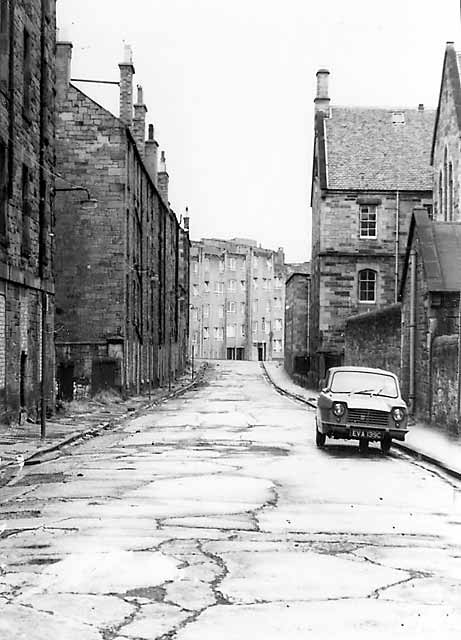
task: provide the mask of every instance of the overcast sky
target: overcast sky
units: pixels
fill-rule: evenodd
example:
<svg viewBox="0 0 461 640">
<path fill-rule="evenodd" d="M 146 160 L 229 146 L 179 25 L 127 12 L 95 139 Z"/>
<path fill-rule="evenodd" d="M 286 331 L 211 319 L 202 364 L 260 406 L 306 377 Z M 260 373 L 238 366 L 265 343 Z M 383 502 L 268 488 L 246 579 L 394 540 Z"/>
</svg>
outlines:
<svg viewBox="0 0 461 640">
<path fill-rule="evenodd" d="M 74 42 L 72 77 L 117 80 L 124 41 L 133 47 L 136 84 L 143 85 L 148 121 L 154 123 L 160 148 L 166 150 L 170 184 L 170 202 L 179 215 L 188 205 L 191 217 L 191 238 L 249 236 L 268 248 L 284 247 L 288 261 L 302 261 L 310 257 L 310 216 L 309 201 L 313 132 L 313 100 L 315 96 L 315 73 L 320 66 L 330 69 L 330 97 L 336 105 L 436 106 L 445 44 L 449 40 L 460 42 L 460 0 L 323 0 L 123 0 L 58 0 L 58 26 L 63 27 L 62 36 Z M 118 87 L 77 85 L 118 116 Z"/>
</svg>

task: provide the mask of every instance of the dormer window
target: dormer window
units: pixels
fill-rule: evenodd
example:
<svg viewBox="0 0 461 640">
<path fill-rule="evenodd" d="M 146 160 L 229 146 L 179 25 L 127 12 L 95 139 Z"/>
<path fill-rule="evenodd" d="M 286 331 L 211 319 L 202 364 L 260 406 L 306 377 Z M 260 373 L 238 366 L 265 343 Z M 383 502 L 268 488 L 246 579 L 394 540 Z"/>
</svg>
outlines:
<svg viewBox="0 0 461 640">
<path fill-rule="evenodd" d="M 377 237 L 377 220 L 376 205 L 360 205 L 359 224 L 359 228 L 360 238 L 368 239 Z"/>
<path fill-rule="evenodd" d="M 402 111 L 395 111 L 393 112 L 392 113 L 392 124 L 404 125 L 405 123 L 405 113 Z"/>
</svg>

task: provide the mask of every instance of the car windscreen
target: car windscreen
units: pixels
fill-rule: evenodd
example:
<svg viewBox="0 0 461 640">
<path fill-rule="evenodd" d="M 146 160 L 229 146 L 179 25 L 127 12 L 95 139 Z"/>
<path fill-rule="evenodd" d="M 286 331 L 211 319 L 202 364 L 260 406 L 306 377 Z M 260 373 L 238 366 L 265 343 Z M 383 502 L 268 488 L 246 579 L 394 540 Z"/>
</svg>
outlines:
<svg viewBox="0 0 461 640">
<path fill-rule="evenodd" d="M 394 398 L 398 397 L 398 388 L 395 379 L 391 376 L 385 374 L 377 373 L 353 371 L 339 371 L 334 372 L 330 383 L 330 390 L 335 393 L 350 393 L 376 395 Z"/>
</svg>

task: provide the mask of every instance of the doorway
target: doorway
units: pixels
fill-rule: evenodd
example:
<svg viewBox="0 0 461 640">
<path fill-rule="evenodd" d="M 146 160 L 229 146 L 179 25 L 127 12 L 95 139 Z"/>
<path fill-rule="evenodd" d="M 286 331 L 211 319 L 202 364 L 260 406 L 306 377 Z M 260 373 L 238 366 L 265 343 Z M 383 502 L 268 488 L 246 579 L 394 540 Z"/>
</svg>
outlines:
<svg viewBox="0 0 461 640">
<path fill-rule="evenodd" d="M 266 359 L 266 343 L 258 343 L 258 361 L 265 361 Z"/>
<path fill-rule="evenodd" d="M 23 408 L 26 406 L 26 382 L 27 360 L 27 353 L 22 350 L 20 360 L 20 407 Z"/>
</svg>

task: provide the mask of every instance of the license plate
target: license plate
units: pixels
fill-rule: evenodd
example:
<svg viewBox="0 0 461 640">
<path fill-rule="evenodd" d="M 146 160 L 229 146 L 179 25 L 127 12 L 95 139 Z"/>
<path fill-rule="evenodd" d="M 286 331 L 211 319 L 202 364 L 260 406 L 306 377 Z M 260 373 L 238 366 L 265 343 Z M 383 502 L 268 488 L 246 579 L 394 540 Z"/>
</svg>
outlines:
<svg viewBox="0 0 461 640">
<path fill-rule="evenodd" d="M 381 432 L 379 431 L 370 430 L 366 429 L 351 429 L 351 436 L 357 438 L 377 439 L 381 439 Z"/>
</svg>

